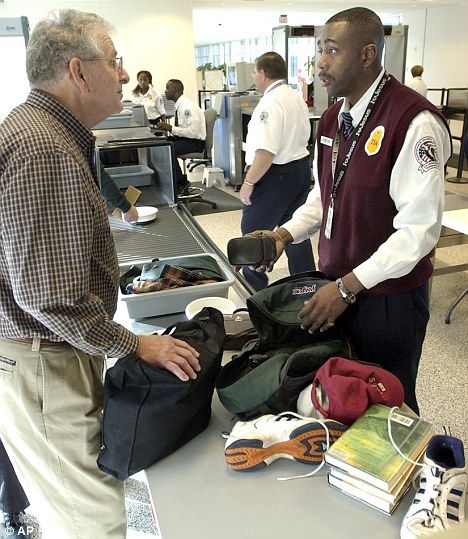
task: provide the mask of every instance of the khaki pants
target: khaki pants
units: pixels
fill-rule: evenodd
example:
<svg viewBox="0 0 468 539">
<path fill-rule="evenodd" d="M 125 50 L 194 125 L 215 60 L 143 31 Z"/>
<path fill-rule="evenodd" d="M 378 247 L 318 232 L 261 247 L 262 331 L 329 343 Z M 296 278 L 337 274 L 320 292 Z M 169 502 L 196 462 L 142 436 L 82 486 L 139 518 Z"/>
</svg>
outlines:
<svg viewBox="0 0 468 539">
<path fill-rule="evenodd" d="M 38 513 L 43 539 L 55 539 L 59 537 L 70 539 L 84 539 L 125 538 L 126 526 L 123 483 L 97 469 L 96 459 L 101 443 L 101 419 L 104 358 L 97 356 L 91 356 L 68 345 L 53 345 L 42 343 L 37 337 L 32 345 L 0 338 L 0 436 L 22 484 L 32 505 Z"/>
</svg>

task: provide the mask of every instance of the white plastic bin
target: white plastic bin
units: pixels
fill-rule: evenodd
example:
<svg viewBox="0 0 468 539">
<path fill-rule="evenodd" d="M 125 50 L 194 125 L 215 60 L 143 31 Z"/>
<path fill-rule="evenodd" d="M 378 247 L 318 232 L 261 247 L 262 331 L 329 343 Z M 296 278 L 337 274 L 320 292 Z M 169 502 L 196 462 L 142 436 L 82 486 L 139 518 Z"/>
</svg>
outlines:
<svg viewBox="0 0 468 539">
<path fill-rule="evenodd" d="M 146 186 L 151 185 L 151 181 L 153 173 L 152 169 L 146 165 L 138 164 L 140 165 L 133 165 L 118 167 L 113 167 L 105 168 L 106 172 L 111 176 L 119 188 L 125 188 L 131 185 L 134 186 Z"/>
<path fill-rule="evenodd" d="M 210 253 L 206 253 L 206 256 L 210 256 L 216 260 L 222 273 L 224 280 L 219 282 L 145 293 L 128 295 L 120 294 L 120 298 L 126 305 L 129 317 L 133 319 L 171 314 L 185 311 L 186 306 L 192 301 L 199 298 L 214 296 L 227 298 L 230 286 L 234 285 L 235 277 L 230 268 L 221 261 L 217 255 Z M 182 258 L 180 257 L 170 257 L 172 258 L 160 259 L 170 264 L 172 260 Z M 130 265 L 120 266 L 122 274 L 130 268 Z M 143 260 L 133 265 L 143 265 L 151 260 Z M 195 256 L 205 256 L 203 255 L 189 255 L 186 257 Z"/>
</svg>

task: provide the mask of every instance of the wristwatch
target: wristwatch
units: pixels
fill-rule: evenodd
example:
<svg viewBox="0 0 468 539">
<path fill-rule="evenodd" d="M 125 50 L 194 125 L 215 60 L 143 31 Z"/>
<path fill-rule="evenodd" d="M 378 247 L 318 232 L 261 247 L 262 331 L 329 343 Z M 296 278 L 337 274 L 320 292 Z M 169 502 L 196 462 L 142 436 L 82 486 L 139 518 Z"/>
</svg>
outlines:
<svg viewBox="0 0 468 539">
<path fill-rule="evenodd" d="M 336 283 L 339 291 L 343 299 L 346 303 L 351 304 L 355 303 L 356 299 L 356 295 L 354 293 L 347 289 L 341 278 L 339 278 L 335 281 Z"/>
</svg>

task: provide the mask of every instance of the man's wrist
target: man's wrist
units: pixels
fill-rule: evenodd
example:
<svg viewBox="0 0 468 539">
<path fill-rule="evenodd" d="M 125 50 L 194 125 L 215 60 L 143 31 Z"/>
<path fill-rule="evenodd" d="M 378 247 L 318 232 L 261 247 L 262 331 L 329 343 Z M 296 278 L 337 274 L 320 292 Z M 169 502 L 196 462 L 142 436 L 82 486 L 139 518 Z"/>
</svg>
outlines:
<svg viewBox="0 0 468 539">
<path fill-rule="evenodd" d="M 278 228 L 272 231 L 279 240 L 285 245 L 290 244 L 293 240 L 293 239 L 291 235 L 286 229 L 282 228 Z"/>
<path fill-rule="evenodd" d="M 249 186 L 254 187 L 256 182 L 254 182 L 250 180 L 244 179 L 244 183 Z"/>
</svg>

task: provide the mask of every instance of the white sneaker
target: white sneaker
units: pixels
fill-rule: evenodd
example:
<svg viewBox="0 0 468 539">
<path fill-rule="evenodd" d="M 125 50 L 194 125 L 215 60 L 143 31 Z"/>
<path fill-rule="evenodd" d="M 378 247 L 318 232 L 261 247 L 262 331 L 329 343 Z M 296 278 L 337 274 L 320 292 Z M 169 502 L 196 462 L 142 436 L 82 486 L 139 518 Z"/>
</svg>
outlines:
<svg viewBox="0 0 468 539">
<path fill-rule="evenodd" d="M 401 539 L 407 539 L 425 536 L 448 529 L 464 521 L 464 508 L 468 477 L 465 461 L 463 444 L 461 440 L 452 436 L 436 435 L 429 441 L 424 460 L 424 465 L 420 477 L 420 485 L 413 502 L 403 521 L 401 529 Z"/>
<path fill-rule="evenodd" d="M 290 412 L 285 412 L 278 415 L 264 415 L 257 419 L 246 422 L 237 422 L 234 427 L 225 445 L 225 459 L 230 468 L 237 471 L 250 471 L 263 468 L 279 458 L 286 458 L 309 464 L 317 464 L 323 461 L 323 456 L 325 452 L 341 435 L 348 427 L 334 420 L 315 420 L 308 418 L 302 418 Z"/>
</svg>

